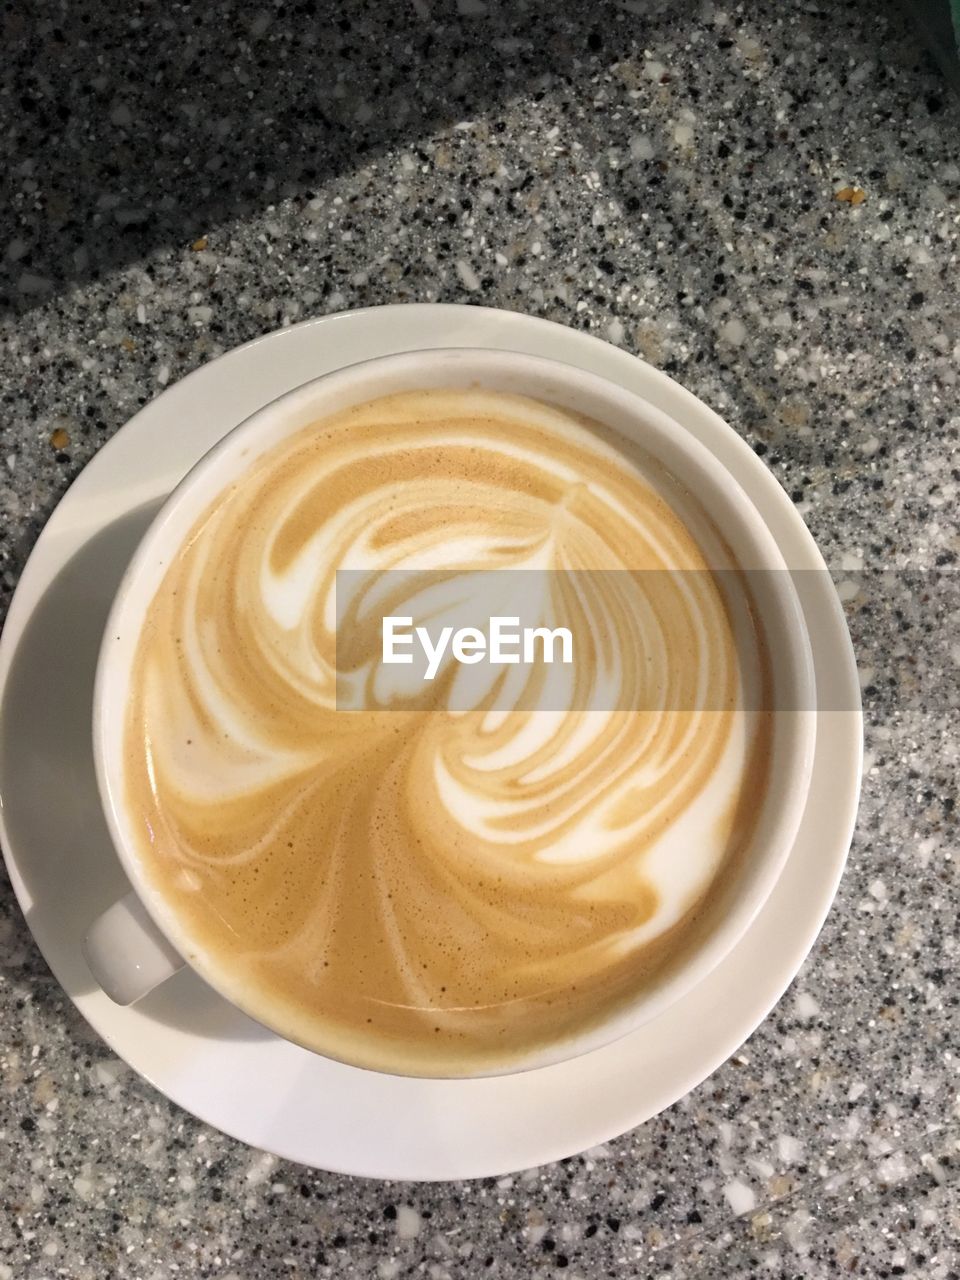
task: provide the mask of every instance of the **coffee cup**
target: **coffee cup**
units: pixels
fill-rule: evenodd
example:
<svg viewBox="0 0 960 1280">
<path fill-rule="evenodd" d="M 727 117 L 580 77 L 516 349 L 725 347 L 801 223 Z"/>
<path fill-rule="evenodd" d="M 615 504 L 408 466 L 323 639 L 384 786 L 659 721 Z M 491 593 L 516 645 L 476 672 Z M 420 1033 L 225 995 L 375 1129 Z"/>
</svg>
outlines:
<svg viewBox="0 0 960 1280">
<path fill-rule="evenodd" d="M 649 1021 L 708 974 L 742 937 L 781 873 L 805 806 L 815 736 L 815 686 L 804 619 L 786 566 L 773 538 L 735 480 L 685 428 L 637 396 L 584 371 L 528 354 L 456 348 L 385 356 L 325 375 L 276 399 L 234 429 L 184 477 L 157 515 L 124 573 L 105 631 L 95 683 L 93 753 L 107 825 L 132 891 L 91 925 L 84 948 L 92 973 L 106 993 L 119 1003 L 133 1003 L 187 963 L 220 994 L 276 1033 L 308 1048 L 368 1068 L 424 1076 L 473 1076 L 536 1068 L 597 1048 Z M 637 968 L 636 989 L 631 989 L 631 969 L 620 961 L 609 1001 L 595 960 L 598 935 L 590 920 L 594 914 L 616 922 L 619 905 L 630 919 L 618 932 L 618 948 L 641 935 L 630 888 L 644 879 L 633 865 L 604 854 L 602 878 L 570 867 L 578 858 L 560 854 L 559 836 L 546 852 L 541 840 L 515 887 L 491 896 L 492 875 L 457 828 L 458 862 L 417 862 L 403 870 L 404 845 L 398 840 L 382 851 L 394 879 L 381 883 L 376 857 L 368 865 L 356 856 L 335 868 L 325 862 L 338 814 L 347 814 L 356 828 L 356 790 L 380 767 L 367 761 L 350 775 L 349 791 L 340 782 L 316 793 L 325 799 L 322 816 L 328 843 L 306 855 L 298 844 L 315 828 L 289 817 L 291 839 L 283 845 L 299 868 L 322 867 L 329 884 L 301 879 L 296 897 L 272 881 L 273 872 L 255 867 L 248 877 L 236 871 L 251 848 L 264 849 L 268 824 L 257 826 L 266 801 L 256 798 L 283 792 L 284 814 L 301 803 L 307 785 L 302 761 L 285 772 L 276 762 L 296 755 L 284 734 L 276 735 L 277 697 L 269 704 L 273 729 L 255 742 L 244 737 L 236 707 L 222 709 L 229 726 L 230 812 L 217 842 L 216 822 L 205 813 L 202 840 L 191 825 L 210 799 L 206 779 L 215 775 L 219 757 L 201 753 L 190 728 L 174 748 L 167 746 L 163 730 L 144 752 L 139 727 L 143 716 L 131 726 L 131 708 L 184 707 L 182 724 L 209 728 L 211 702 L 199 713 L 193 672 L 181 685 L 179 673 L 202 659 L 223 707 L 226 689 L 247 693 L 256 682 L 259 632 L 251 623 L 249 602 L 236 604 L 237 616 L 217 617 L 237 594 L 233 572 L 254 580 L 249 567 L 233 565 L 231 547 L 257 545 L 259 558 L 250 564 L 280 563 L 290 580 L 300 582 L 325 555 L 324 530 L 330 525 L 330 458 L 335 450 L 354 450 L 353 439 L 366 441 L 353 471 L 338 461 L 337 482 L 347 494 L 336 509 L 345 521 L 351 506 L 374 494 L 366 519 L 387 520 L 376 495 L 399 492 L 398 485 L 418 484 L 405 508 L 401 498 L 389 536 L 402 540 L 422 534 L 424 519 L 417 512 L 437 515 L 434 541 L 441 550 L 455 544 L 441 538 L 451 499 L 438 497 L 438 486 L 449 481 L 462 499 L 463 484 L 489 486 L 504 468 L 503 457 L 526 468 L 515 507 L 493 507 L 490 519 L 504 523 L 521 510 L 543 475 L 550 477 L 537 501 L 553 501 L 549 496 L 559 475 L 572 493 L 602 490 L 609 474 L 609 507 L 631 529 L 619 468 L 632 474 L 632 459 L 622 449 L 635 447 L 643 458 L 656 536 L 673 542 L 687 538 L 690 527 L 711 540 L 725 569 L 749 582 L 747 615 L 757 624 L 767 699 L 755 714 L 763 735 L 762 784 L 751 799 L 748 784 L 739 783 L 738 822 L 753 803 L 742 849 L 715 867 L 692 908 L 686 901 L 645 945 L 657 961 Z M 342 987 L 350 986 L 348 963 L 359 965 L 365 984 L 362 997 L 373 1013 L 365 1022 L 344 997 L 344 1017 L 332 1028 L 299 1015 L 304 965 L 331 1010 L 340 1008 L 341 994 L 317 967 L 339 963 Z M 648 834 L 645 868 L 657 866 L 660 879 L 644 889 L 652 899 L 645 920 L 656 922 L 676 869 L 708 838 L 690 815 L 673 808 L 676 841 L 669 862 Z M 504 984 L 495 1001 L 475 974 L 477 994 L 446 1005 L 445 967 L 469 991 L 471 963 L 478 973 L 495 948 L 481 940 L 503 934 Z M 420 822 L 434 839 L 441 828 L 450 835 L 439 783 L 418 774 L 417 801 L 412 806 L 416 840 Z M 375 712 L 378 754 L 369 759 L 386 762 L 384 742 L 401 725 L 423 726 L 431 714 L 449 716 L 449 711 L 401 710 L 381 705 Z M 234 946 L 225 933 L 218 941 L 195 924 L 203 902 L 222 897 L 238 913 L 229 929 L 246 935 Z M 656 709 L 661 719 L 675 712 L 680 725 L 715 736 L 722 717 L 738 712 L 720 704 Z M 459 430 L 430 455 L 411 434 L 465 406 Z M 519 1022 L 537 1026 L 536 1035 L 505 1032 L 489 1011 L 515 1002 L 528 1013 Z M 324 701 L 324 715 L 345 723 L 356 737 L 357 708 L 338 703 L 342 673 L 334 661 L 337 691 Z M 378 969 L 390 949 L 403 951 L 401 978 L 384 973 L 381 990 L 412 993 L 407 1003 L 396 996 L 377 1001 Z M 335 900 L 324 918 L 302 916 L 303 883 Z M 276 598 L 271 633 L 285 636 L 282 661 L 289 675 L 295 625 L 278 625 L 287 605 Z M 415 1011 L 418 1029 L 407 1034 L 400 1012 L 384 1031 L 375 1023 L 378 1004 Z M 380 893 L 394 904 L 373 930 L 356 904 Z M 162 824 L 170 839 L 190 828 L 189 856 L 170 860 L 156 832 Z M 517 873 L 516 830 L 503 823 L 503 858 L 507 882 Z M 314 521 L 284 562 L 284 542 L 293 539 L 293 510 Z M 581 713 L 622 716 L 652 714 L 651 707 L 592 706 Z M 171 655 L 154 668 L 143 666 L 145 634 Z M 676 594 L 689 604 L 688 575 L 702 573 L 690 559 L 671 572 L 682 576 Z M 261 916 L 296 901 L 296 930 L 282 918 L 266 925 Z M 497 461 L 481 456 L 476 477 L 470 451 L 497 437 Z M 244 511 L 244 522 L 213 529 L 210 512 Z M 583 979 L 583 990 L 597 995 L 589 1016 L 571 994 Z M 310 467 L 316 465 L 319 479 L 308 494 L 322 508 L 317 516 L 303 496 Z M 222 667 L 203 646 L 224 643 L 235 647 Z M 617 822 L 628 829 L 629 791 L 617 796 Z M 581 925 L 586 943 L 566 956 L 563 944 Z M 709 811 L 711 833 L 717 830 L 724 799 L 718 792 Z M 271 956 L 284 955 L 266 978 L 265 933 L 271 931 Z M 159 805 L 147 820 L 136 797 L 148 792 Z M 457 902 L 457 918 L 440 939 L 443 912 Z M 597 481 L 592 486 L 577 476 L 578 456 Z M 328 954 L 327 933 L 351 934 Z M 302 671 L 289 676 L 298 699 L 304 693 Z M 477 945 L 469 965 L 450 954 Z M 258 903 L 255 887 L 266 876 L 272 888 Z M 185 546 L 201 547 L 196 563 L 183 560 Z M 408 759 L 422 759 L 423 741 L 412 742 Z M 534 981 L 553 993 L 536 1005 Z M 486 828 L 478 847 L 490 849 L 497 841 Z M 204 596 L 193 596 L 195 581 L 210 579 Z M 181 574 L 175 606 L 171 574 Z M 157 615 L 157 600 L 166 592 L 165 614 Z M 442 558 L 417 565 L 446 569 Z M 475 512 L 461 527 L 476 532 Z M 713 553 L 704 561 L 708 575 L 716 567 Z M 689 744 L 677 747 L 679 760 L 690 755 Z M 277 865 L 272 844 L 264 867 Z M 267 527 L 276 512 L 283 531 Z M 279 741 L 274 758 L 263 743 Z M 466 441 L 467 421 L 479 442 Z M 658 658 L 669 666 L 668 642 Z M 502 715 L 504 709 L 487 705 L 487 712 Z M 525 857 L 534 837 L 521 842 Z M 709 794 L 701 777 L 698 796 Z M 540 878 L 532 889 L 530 867 Z"/>
</svg>

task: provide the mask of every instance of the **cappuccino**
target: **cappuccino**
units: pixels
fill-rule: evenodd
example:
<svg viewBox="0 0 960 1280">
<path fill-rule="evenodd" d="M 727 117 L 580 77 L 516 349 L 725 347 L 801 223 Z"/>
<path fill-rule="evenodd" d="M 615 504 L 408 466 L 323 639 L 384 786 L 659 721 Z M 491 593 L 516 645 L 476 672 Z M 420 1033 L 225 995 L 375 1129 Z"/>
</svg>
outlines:
<svg viewBox="0 0 960 1280">
<path fill-rule="evenodd" d="M 125 728 L 124 802 L 136 825 L 144 874 L 177 915 L 196 951 L 240 978 L 246 1008 L 306 1047 L 374 1069 L 424 1075 L 474 1075 L 578 1034 L 663 978 L 699 943 L 725 875 L 747 852 L 767 787 L 769 759 L 768 665 L 763 632 L 723 540 L 690 495 L 633 443 L 589 420 L 529 398 L 474 388 L 400 393 L 339 412 L 267 449 L 207 508 L 170 562 L 140 634 Z M 547 644 L 531 646 L 529 663 L 510 665 L 463 690 L 458 658 L 479 651 L 449 638 L 428 680 L 410 685 L 412 667 L 385 662 L 384 617 L 400 620 L 409 639 L 443 608 L 461 607 L 477 574 L 503 585 L 502 619 L 569 636 L 572 661 L 538 662 Z M 533 572 L 547 585 L 513 605 L 518 583 Z M 721 585 L 708 570 L 732 570 Z"/>
</svg>

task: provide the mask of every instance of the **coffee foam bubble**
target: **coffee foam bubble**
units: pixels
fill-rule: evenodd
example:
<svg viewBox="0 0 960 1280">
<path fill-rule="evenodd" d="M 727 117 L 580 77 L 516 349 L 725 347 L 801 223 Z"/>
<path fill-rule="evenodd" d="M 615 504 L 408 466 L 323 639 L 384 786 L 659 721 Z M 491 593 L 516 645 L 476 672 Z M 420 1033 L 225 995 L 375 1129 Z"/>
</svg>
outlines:
<svg viewBox="0 0 960 1280">
<path fill-rule="evenodd" d="M 275 446 L 203 514 L 168 571 L 149 612 L 137 655 L 126 735 L 127 803 L 138 824 L 146 871 L 206 955 L 243 977 L 249 1007 L 313 1048 L 394 1070 L 468 1070 L 578 1030 L 624 1001 L 681 951 L 712 883 L 746 845 L 767 774 L 764 719 L 739 710 L 745 683 L 763 671 L 762 646 L 702 568 L 724 567 L 722 542 L 671 479 L 596 425 L 532 400 L 475 390 L 403 393 L 340 413 Z M 569 605 L 569 617 L 585 619 L 574 670 L 554 668 L 556 679 L 683 689 L 682 709 L 551 710 L 520 668 L 509 669 L 517 706 L 456 706 L 455 679 L 439 679 L 433 708 L 394 709 L 399 668 L 386 671 L 360 601 L 337 600 L 337 570 L 362 570 L 366 606 L 391 589 L 392 575 L 446 572 L 453 583 L 490 570 L 691 570 L 690 576 L 657 575 L 639 613 L 616 598 Z M 525 607 L 542 618 L 557 616 L 548 593 Z M 338 695 L 349 685 L 363 710 L 339 710 Z M 412 609 L 437 606 L 412 594 Z"/>
</svg>

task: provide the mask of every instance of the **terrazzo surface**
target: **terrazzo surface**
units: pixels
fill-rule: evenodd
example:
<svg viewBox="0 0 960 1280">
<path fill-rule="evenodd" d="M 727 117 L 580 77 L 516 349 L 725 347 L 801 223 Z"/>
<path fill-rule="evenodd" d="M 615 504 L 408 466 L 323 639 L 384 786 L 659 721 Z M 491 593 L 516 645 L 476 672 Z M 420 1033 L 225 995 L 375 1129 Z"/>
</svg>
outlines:
<svg viewBox="0 0 960 1280">
<path fill-rule="evenodd" d="M 960 595 L 952 585 L 957 553 L 960 174 L 959 109 L 898 10 L 883 3 L 499 5 L 480 0 L 329 7 L 318 1 L 257 6 L 58 6 L 6 11 L 0 85 L 0 406 L 0 607 L 5 608 L 36 535 L 76 473 L 138 407 L 176 379 L 242 341 L 310 316 L 386 302 L 466 301 L 538 314 L 601 336 L 665 370 L 718 410 L 764 458 L 803 514 L 840 582 L 866 694 L 867 758 L 858 833 L 836 906 L 793 988 L 740 1052 L 684 1101 L 626 1137 L 559 1164 L 496 1180 L 440 1185 L 383 1184 L 312 1172 L 250 1150 L 186 1115 L 117 1061 L 73 1009 L 42 961 L 5 879 L 0 897 L 0 1280 L 321 1277 L 566 1277 L 895 1276 L 950 1280 L 960 1275 L 957 788 Z"/>
</svg>

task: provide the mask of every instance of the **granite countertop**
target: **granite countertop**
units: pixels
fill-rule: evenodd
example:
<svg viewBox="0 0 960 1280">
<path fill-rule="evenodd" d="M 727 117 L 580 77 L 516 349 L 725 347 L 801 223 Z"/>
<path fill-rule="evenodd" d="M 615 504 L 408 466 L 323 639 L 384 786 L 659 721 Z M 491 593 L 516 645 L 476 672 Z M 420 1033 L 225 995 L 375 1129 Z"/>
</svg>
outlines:
<svg viewBox="0 0 960 1280">
<path fill-rule="evenodd" d="M 244 340 L 312 315 L 399 300 L 483 303 L 542 315 L 601 336 L 664 369 L 717 409 L 769 464 L 803 514 L 843 587 L 866 695 L 867 759 L 858 834 L 835 909 L 793 988 L 740 1052 L 682 1102 L 626 1137 L 559 1164 L 496 1180 L 444 1185 L 377 1184 L 309 1171 L 247 1149 L 189 1117 L 117 1061 L 82 1020 L 44 966 L 5 880 L 0 895 L 0 1280 L 321 1277 L 626 1276 L 910 1276 L 946 1280 L 960 1273 L 957 924 L 957 635 L 950 573 L 960 547 L 955 515 L 960 479 L 957 406 L 960 110 L 892 4 L 625 0 L 591 5 L 432 0 L 330 7 L 320 1 L 202 6 L 76 6 L 3 14 L 0 318 L 0 601 L 3 611 L 35 537 L 74 475 L 142 403 L 201 363 Z"/>
</svg>

